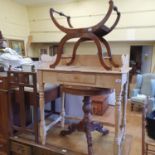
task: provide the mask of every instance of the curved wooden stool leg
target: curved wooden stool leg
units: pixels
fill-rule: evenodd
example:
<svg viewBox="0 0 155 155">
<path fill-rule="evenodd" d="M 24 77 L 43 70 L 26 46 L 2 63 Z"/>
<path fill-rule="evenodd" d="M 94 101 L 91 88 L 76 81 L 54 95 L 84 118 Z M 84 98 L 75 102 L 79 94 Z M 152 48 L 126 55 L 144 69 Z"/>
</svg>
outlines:
<svg viewBox="0 0 155 155">
<path fill-rule="evenodd" d="M 80 43 L 87 40 L 88 39 L 82 38 L 80 38 L 75 44 L 73 50 L 72 58 L 71 59 L 66 65 L 72 65 L 75 59 L 76 55 L 77 48 L 79 47 Z"/>
<path fill-rule="evenodd" d="M 107 52 L 107 53 L 109 57 L 109 59 L 111 63 L 114 67 L 119 67 L 119 65 L 115 63 L 113 59 L 112 58 L 110 46 L 108 42 L 103 38 L 101 38 L 103 37 L 99 38 L 101 42 L 105 45 Z"/>
<path fill-rule="evenodd" d="M 87 34 L 82 37 L 88 38 L 94 41 L 97 47 L 98 51 L 98 57 L 101 64 L 106 70 L 111 70 L 112 69 L 111 66 L 110 66 L 106 64 L 102 55 L 102 47 L 100 41 L 100 40 L 96 35 L 92 34 Z"/>
<path fill-rule="evenodd" d="M 74 38 L 76 38 L 70 35 L 65 35 L 60 42 L 58 46 L 58 50 L 56 59 L 54 63 L 50 65 L 50 68 L 54 68 L 55 66 L 59 64 L 63 51 L 64 44 L 70 39 Z"/>
<path fill-rule="evenodd" d="M 85 34 L 75 43 L 74 50 L 71 61 L 67 63 L 67 65 L 71 65 L 74 61 L 76 56 L 76 53 L 77 49 L 81 42 L 89 40 L 93 40 L 95 43 L 97 47 L 98 51 L 98 57 L 101 64 L 106 70 L 111 70 L 111 66 L 108 66 L 105 62 L 103 57 L 102 56 L 102 47 L 100 43 L 100 39 L 98 39 L 98 37 L 96 35 L 92 34 Z"/>
</svg>

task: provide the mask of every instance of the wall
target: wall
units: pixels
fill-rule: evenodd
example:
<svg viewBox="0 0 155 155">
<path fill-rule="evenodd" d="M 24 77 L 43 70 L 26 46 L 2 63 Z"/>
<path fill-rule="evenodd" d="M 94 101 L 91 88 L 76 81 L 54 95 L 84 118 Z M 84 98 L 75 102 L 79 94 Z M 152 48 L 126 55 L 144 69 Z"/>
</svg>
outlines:
<svg viewBox="0 0 155 155">
<path fill-rule="evenodd" d="M 155 60 L 155 42 L 154 44 L 155 36 L 155 20 L 153 20 L 155 16 L 155 1 L 153 0 L 122 0 L 113 0 L 118 7 L 121 13 L 121 18 L 119 23 L 114 31 L 110 34 L 106 36 L 107 40 L 111 42 L 112 53 L 120 53 L 120 54 L 124 53 L 129 54 L 130 52 L 130 45 L 153 45 L 152 68 L 153 68 Z M 52 22 L 49 15 L 49 9 L 52 7 L 57 10 L 63 12 L 68 15 L 72 16 L 72 22 L 75 27 L 89 26 L 93 25 L 102 19 L 105 14 L 107 10 L 108 6 L 107 0 L 75 0 L 77 1 L 67 3 L 63 3 L 47 4 L 40 6 L 32 6 L 28 8 L 29 19 L 30 25 L 30 32 L 33 37 L 33 42 L 59 42 L 64 34 L 59 31 Z M 95 53 L 96 49 L 93 45 L 89 44 L 82 44 L 79 50 L 80 53 Z M 70 43 L 65 47 L 65 53 L 70 53 L 73 45 L 74 44 Z M 61 17 L 57 17 L 62 24 L 66 24 L 65 20 Z M 106 24 L 109 25 L 113 21 L 115 17 L 113 13 L 111 20 Z M 37 55 L 39 50 L 35 47 L 35 55 Z M 33 56 L 32 52 L 29 53 Z M 33 47 L 32 50 L 33 52 Z"/>
<path fill-rule="evenodd" d="M 2 32 L 5 38 L 12 39 L 17 39 L 24 40 L 26 41 L 28 37 L 29 33 L 29 23 L 28 19 L 27 8 L 24 6 L 17 3 L 13 0 L 0 0 L 0 12 L 1 10 L 0 17 L 0 30 L 2 30 Z"/>
<path fill-rule="evenodd" d="M 46 5 L 29 7 L 28 9 L 30 24 L 30 32 L 33 37 L 33 42 L 57 42 L 61 39 L 64 34 L 59 31 L 53 24 L 50 18 L 49 13 L 49 8 L 53 7 L 57 10 L 61 11 L 71 16 L 73 25 L 76 27 L 90 26 L 93 25 L 102 19 L 107 10 L 108 6 L 107 0 L 77 0 L 73 2 L 65 3 L 60 2 L 56 4 L 50 4 Z M 145 40 L 150 41 L 154 40 L 155 32 L 155 20 L 152 19 L 155 17 L 155 0 L 129 0 L 131 1 L 125 0 L 115 0 L 115 2 L 122 14 L 121 19 L 116 29 L 110 34 L 106 37 L 110 41 L 141 41 Z M 59 18 L 59 22 L 65 24 L 64 18 Z M 113 21 L 114 15 L 113 15 L 111 20 L 106 24 L 109 25 Z"/>
<path fill-rule="evenodd" d="M 129 54 L 130 52 L 130 43 L 126 42 L 123 43 L 119 42 L 110 42 L 110 46 L 111 48 L 112 54 Z M 38 57 L 40 52 L 41 47 L 42 48 L 46 48 L 49 53 L 49 46 L 53 44 L 49 43 L 33 43 L 31 46 L 31 47 L 28 54 L 29 54 L 30 57 Z M 82 43 L 79 47 L 77 51 L 77 54 L 96 54 L 97 52 L 96 46 L 92 43 L 88 43 L 90 42 L 86 43 Z M 72 53 L 73 47 L 74 44 L 72 43 L 67 43 L 64 47 L 64 53 L 68 55 L 70 55 Z M 105 50 L 104 47 L 103 50 Z"/>
</svg>

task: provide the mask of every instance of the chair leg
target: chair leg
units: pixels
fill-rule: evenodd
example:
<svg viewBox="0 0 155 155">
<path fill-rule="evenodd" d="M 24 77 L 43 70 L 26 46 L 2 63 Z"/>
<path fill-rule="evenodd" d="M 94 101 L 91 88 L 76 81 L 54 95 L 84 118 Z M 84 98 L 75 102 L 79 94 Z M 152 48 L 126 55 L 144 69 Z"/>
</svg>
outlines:
<svg viewBox="0 0 155 155">
<path fill-rule="evenodd" d="M 62 116 L 61 123 L 61 127 L 64 128 L 65 120 L 65 94 L 66 93 L 62 92 L 62 95 L 61 100 L 62 98 L 61 103 L 61 118 Z"/>
</svg>

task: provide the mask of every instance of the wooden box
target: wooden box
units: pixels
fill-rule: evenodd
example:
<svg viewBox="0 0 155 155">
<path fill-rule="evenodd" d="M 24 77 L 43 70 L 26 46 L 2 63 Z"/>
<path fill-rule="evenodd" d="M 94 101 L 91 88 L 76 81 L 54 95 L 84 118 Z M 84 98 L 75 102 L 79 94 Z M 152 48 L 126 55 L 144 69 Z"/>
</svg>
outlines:
<svg viewBox="0 0 155 155">
<path fill-rule="evenodd" d="M 103 95 L 105 96 L 94 96 L 91 98 L 92 102 L 92 108 L 93 114 L 102 116 L 107 109 L 109 105 L 108 104 L 108 95 Z"/>
</svg>

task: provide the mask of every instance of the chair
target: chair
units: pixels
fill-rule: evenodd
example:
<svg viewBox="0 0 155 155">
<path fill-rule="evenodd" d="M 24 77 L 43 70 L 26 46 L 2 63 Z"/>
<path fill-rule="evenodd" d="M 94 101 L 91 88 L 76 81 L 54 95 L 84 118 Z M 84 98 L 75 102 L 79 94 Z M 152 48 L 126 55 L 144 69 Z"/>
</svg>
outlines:
<svg viewBox="0 0 155 155">
<path fill-rule="evenodd" d="M 151 155 L 155 154 L 155 140 L 149 137 L 146 131 L 146 127 L 147 123 L 146 122 L 146 118 L 149 112 L 150 113 L 152 111 L 149 107 L 148 103 L 146 103 L 146 105 L 145 103 L 143 107 L 142 122 L 142 155 L 146 155 L 151 154 Z M 148 98 L 147 97 L 146 102 L 148 102 Z"/>
<path fill-rule="evenodd" d="M 149 107 L 150 109 L 154 109 L 155 107 L 155 74 L 149 73 L 147 73 L 142 75 L 138 74 L 136 78 L 136 84 L 135 88 L 131 91 L 131 111 L 133 111 L 135 105 L 142 106 L 143 106 L 144 102 L 146 99 L 146 97 L 148 97 L 148 101 Z"/>
<path fill-rule="evenodd" d="M 11 120 L 13 130 L 12 134 L 14 134 L 17 130 L 19 134 L 20 133 L 24 133 L 26 132 L 33 133 L 35 136 L 35 142 L 38 143 L 39 141 L 39 132 L 38 123 L 40 118 L 39 117 L 38 107 L 39 105 L 39 100 L 38 93 L 36 72 L 33 69 L 30 73 L 30 71 L 13 71 L 9 69 L 8 74 L 9 97 L 9 102 L 11 114 L 11 116 L 12 122 Z M 51 110 L 47 112 L 47 117 L 51 115 L 52 113 L 53 105 L 52 107 L 53 102 L 56 98 L 58 95 L 57 87 L 55 84 L 54 86 L 50 85 L 51 86 L 47 85 L 45 87 L 45 101 L 46 103 L 50 101 L 51 103 Z"/>
<path fill-rule="evenodd" d="M 8 77 L 9 95 L 9 103 L 11 112 L 11 116 L 12 122 L 11 120 L 13 130 L 18 131 L 21 133 L 26 132 L 30 132 L 35 134 L 35 142 L 39 143 L 38 125 L 38 121 L 39 121 L 37 109 L 38 105 L 37 100 L 37 91 L 36 74 L 35 72 L 31 72 L 13 71 L 9 70 L 8 73 Z M 32 117 L 33 118 L 32 122 L 34 122 L 32 128 L 28 127 L 29 121 L 28 115 L 30 114 L 30 108 L 29 110 L 30 105 L 29 105 L 24 101 L 26 101 L 25 92 L 25 87 L 29 88 L 33 90 L 31 97 L 33 101 L 32 106 L 33 106 L 33 110 Z M 19 122 L 17 123 L 15 123 L 15 119 L 17 121 L 19 118 Z M 14 106 L 20 107 L 15 109 Z M 17 102 L 19 103 L 14 103 L 14 101 Z M 16 113 L 19 113 L 19 117 L 18 114 Z M 16 114 L 17 114 L 17 115 L 13 115 Z"/>
</svg>

